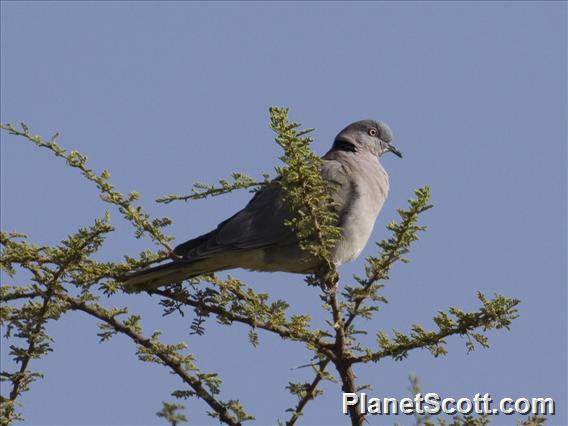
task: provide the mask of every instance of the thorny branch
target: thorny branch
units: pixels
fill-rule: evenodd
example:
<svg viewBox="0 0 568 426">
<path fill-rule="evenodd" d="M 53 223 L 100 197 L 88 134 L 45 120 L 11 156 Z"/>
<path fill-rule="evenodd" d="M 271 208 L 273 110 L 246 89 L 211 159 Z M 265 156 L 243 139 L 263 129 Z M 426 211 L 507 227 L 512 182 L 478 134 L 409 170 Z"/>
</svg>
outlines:
<svg viewBox="0 0 568 426">
<path fill-rule="evenodd" d="M 418 190 L 408 209 L 399 211 L 401 222 L 387 225 L 393 237 L 379 243 L 380 255 L 367 258 L 366 278 L 355 277 L 356 286 L 344 285 L 342 294 L 336 293 L 338 277 L 330 255 L 337 240 L 341 237 L 333 211 L 330 190 L 324 183 L 319 172 L 320 160 L 310 149 L 311 138 L 306 136 L 311 130 L 299 130 L 299 123 L 288 122 L 288 110 L 280 108 L 271 108 L 271 126 L 277 133 L 276 142 L 284 149 L 283 166 L 276 169 L 285 199 L 295 217 L 286 224 L 295 230 L 301 247 L 324 265 L 317 277 L 324 290 L 322 297 L 332 316 L 331 331 L 311 330 L 309 315 L 285 315 L 288 305 L 284 300 L 268 304 L 268 295 L 259 294 L 232 278 L 223 281 L 214 276 L 200 278 L 208 285 L 205 290 L 178 291 L 173 288 L 151 291 L 173 304 L 169 309 L 179 309 L 177 304 L 193 308 L 197 315 L 215 315 L 219 323 L 229 325 L 236 322 L 295 341 L 303 342 L 318 360 L 314 367 L 316 374 L 313 381 L 298 385 L 292 383 L 287 387 L 298 399 L 286 426 L 295 425 L 308 403 L 322 393 L 318 388 L 322 380 L 335 380 L 326 370 L 331 363 L 338 372 L 343 392 L 357 392 L 353 364 L 379 361 L 387 356 L 402 360 L 411 349 L 427 348 L 436 356 L 445 354 L 444 339 L 451 335 L 466 335 L 468 351 L 475 343 L 488 348 L 487 337 L 473 331 L 506 328 L 516 316 L 517 300 L 496 295 L 493 300 L 478 294 L 483 306 L 478 312 L 466 313 L 451 307 L 448 314 L 440 312 L 433 320 L 440 330 L 429 332 L 414 324 L 409 336 L 395 331 L 392 340 L 380 331 L 376 334 L 380 350 L 363 349 L 357 342 L 353 324 L 357 318 L 369 319 L 378 309 L 376 302 L 385 302 L 379 291 L 395 261 L 407 262 L 404 256 L 422 228 L 416 225 L 419 214 L 430 208 L 428 187 Z M 68 257 L 62 256 L 60 247 L 39 247 L 15 241 L 21 234 L 2 234 L 2 257 L 0 265 L 11 277 L 15 272 L 13 265 L 31 271 L 34 284 L 27 287 L 5 286 L 0 291 L 0 324 L 20 330 L 23 322 L 29 320 L 29 306 L 35 306 L 32 329 L 28 330 L 29 344 L 18 359 L 23 361 L 18 373 L 2 374 L 14 383 L 9 395 L 12 411 L 17 397 L 30 381 L 25 374 L 30 360 L 36 352 L 34 336 L 40 336 L 46 320 L 56 320 L 67 310 L 81 311 L 102 321 L 100 337 L 105 340 L 118 333 L 126 335 L 138 345 L 138 356 L 143 361 L 157 362 L 166 366 L 186 383 L 191 390 L 174 391 L 173 395 L 179 398 L 197 396 L 204 400 L 222 422 L 233 426 L 252 419 L 235 400 L 224 402 L 217 399 L 220 381 L 215 374 L 199 373 L 191 355 L 181 355 L 182 345 L 168 345 L 161 343 L 156 332 L 150 338 L 143 335 L 138 324 L 139 317 L 131 315 L 127 321 L 119 321 L 116 316 L 127 313 L 125 309 L 105 309 L 95 302 L 99 297 L 93 291 L 95 283 L 109 297 L 122 290 L 114 280 L 119 274 L 163 260 L 171 250 L 170 238 L 161 229 L 171 222 L 166 218 L 153 219 L 133 204 L 140 196 L 134 191 L 125 197 L 109 183 L 110 174 L 104 170 L 99 176 L 87 166 L 86 157 L 75 151 L 68 152 L 56 143 L 57 134 L 45 143 L 41 137 L 32 135 L 24 123 L 19 130 L 8 123 L 0 127 L 12 135 L 22 137 L 66 160 L 69 166 L 79 169 L 83 176 L 96 184 L 104 201 L 117 206 L 123 217 L 135 227 L 137 239 L 145 233 L 164 248 L 160 253 L 143 252 L 138 259 L 126 257 L 126 263 L 97 262 L 89 257 L 102 245 L 102 234 L 113 230 L 108 223 L 97 223 L 93 229 L 95 242 L 86 246 L 80 244 L 92 234 L 85 231 L 69 238 Z M 177 200 L 192 200 L 224 194 L 237 189 L 255 188 L 269 181 L 257 182 L 242 173 L 232 173 L 232 182 L 221 179 L 219 185 L 195 184 L 189 196 L 170 195 L 157 201 L 168 203 Z M 184 416 L 176 412 L 182 406 L 165 403 L 159 415 L 179 422 Z M 351 425 L 362 425 L 365 417 L 354 410 L 350 410 Z M 80 296 L 70 296 L 69 289 L 79 290 Z M 55 312 L 49 311 L 52 304 L 58 304 Z M 3 305 L 23 302 L 22 306 Z M 8 423 L 18 417 L 13 414 Z"/>
<path fill-rule="evenodd" d="M 276 334 L 283 338 L 298 341 L 303 341 L 316 348 L 320 354 L 333 358 L 333 353 L 331 350 L 335 344 L 326 341 L 318 337 L 316 333 L 310 333 L 292 328 L 290 323 L 279 325 L 274 324 L 269 321 L 263 321 L 259 319 L 239 314 L 215 304 L 192 299 L 186 294 L 175 293 L 169 290 L 163 290 L 155 289 L 147 292 L 150 294 L 155 294 L 181 303 L 188 306 L 191 306 L 205 312 L 214 314 L 224 319 L 233 322 L 238 322 L 256 328 L 271 332 Z"/>
<path fill-rule="evenodd" d="M 21 391 L 20 389 L 24 380 L 26 379 L 26 373 L 30 361 L 36 351 L 37 340 L 33 337 L 39 335 L 43 328 L 46 320 L 45 316 L 49 306 L 53 293 L 52 287 L 51 286 L 43 297 L 42 305 L 38 313 L 35 325 L 28 341 L 28 347 L 24 354 L 20 359 L 21 364 L 18 373 L 16 373 L 12 379 L 12 388 L 9 395 L 9 400 L 13 403 L 15 402 Z"/>
<path fill-rule="evenodd" d="M 348 346 L 346 342 L 346 329 L 342 318 L 340 309 L 337 300 L 335 292 L 332 292 L 329 296 L 329 303 L 331 307 L 336 335 L 335 359 L 333 361 L 342 381 L 342 391 L 345 393 L 354 393 L 358 390 L 355 382 L 355 378 L 349 357 L 350 357 Z M 353 426 L 361 426 L 365 418 L 364 414 L 361 414 L 356 406 L 349 406 L 349 415 Z"/>
<path fill-rule="evenodd" d="M 325 370 L 330 362 L 331 362 L 329 358 L 320 362 L 317 371 L 316 375 L 310 384 L 305 388 L 305 392 L 304 396 L 300 398 L 295 408 L 290 410 L 292 414 L 291 418 L 286 422 L 286 426 L 293 426 L 299 419 L 303 413 L 303 411 L 308 402 L 314 399 L 317 395 L 317 388 L 319 384 L 324 378 Z"/>
<path fill-rule="evenodd" d="M 137 230 L 136 235 L 137 239 L 145 233 L 148 233 L 154 241 L 162 245 L 169 252 L 173 251 L 169 242 L 172 238 L 165 235 L 160 228 L 171 223 L 170 219 L 160 218 L 151 221 L 148 214 L 142 212 L 141 207 L 135 207 L 132 203 L 140 198 L 138 192 L 132 192 L 126 197 L 121 193 L 115 190 L 113 185 L 108 182 L 110 178 L 110 173 L 105 169 L 99 176 L 87 166 L 87 157 L 76 151 L 69 152 L 61 147 L 57 143 L 58 133 L 54 134 L 47 143 L 39 136 L 31 134 L 27 125 L 21 123 L 21 130 L 16 129 L 12 124 L 0 124 L 0 128 L 6 130 L 11 135 L 23 137 L 39 147 L 47 149 L 54 153 L 58 157 L 64 158 L 69 166 L 80 170 L 81 174 L 88 180 L 95 183 L 100 192 L 102 200 L 108 203 L 116 205 L 123 217 L 134 225 Z"/>
<path fill-rule="evenodd" d="M 213 197 L 226 194 L 239 189 L 246 189 L 253 188 L 252 192 L 265 185 L 269 182 L 269 174 L 263 174 L 264 181 L 255 181 L 246 174 L 238 172 L 235 172 L 231 175 L 233 182 L 223 179 L 219 179 L 219 186 L 216 186 L 203 183 L 194 183 L 190 195 L 182 195 L 184 196 L 172 194 L 157 199 L 156 202 L 168 204 L 174 201 L 186 201 L 204 199 L 208 197 Z"/>
<path fill-rule="evenodd" d="M 95 307 L 68 296 L 61 295 L 64 301 L 68 303 L 71 309 L 82 311 L 108 324 L 115 330 L 129 337 L 137 344 L 147 349 L 149 352 L 157 357 L 194 390 L 197 396 L 204 400 L 219 416 L 220 420 L 229 425 L 234 426 L 242 424 L 230 414 L 224 404 L 216 399 L 211 392 L 207 391 L 204 387 L 202 381 L 188 373 L 187 369 L 192 367 L 187 365 L 188 361 L 177 354 L 173 355 L 162 349 L 163 344 L 158 344 L 153 340 L 138 333 L 131 327 L 118 320 L 112 315 L 100 307 Z"/>
</svg>

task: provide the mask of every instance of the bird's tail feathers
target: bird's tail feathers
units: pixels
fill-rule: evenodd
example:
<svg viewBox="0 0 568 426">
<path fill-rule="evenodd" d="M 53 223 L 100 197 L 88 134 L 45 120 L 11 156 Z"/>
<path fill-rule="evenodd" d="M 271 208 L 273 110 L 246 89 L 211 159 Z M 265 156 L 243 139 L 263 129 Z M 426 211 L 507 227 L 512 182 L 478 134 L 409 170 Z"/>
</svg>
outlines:
<svg viewBox="0 0 568 426">
<path fill-rule="evenodd" d="M 133 292 L 137 292 L 155 289 L 163 285 L 176 283 L 201 274 L 205 271 L 200 271 L 199 268 L 192 267 L 196 262 L 189 263 L 185 262 L 174 261 L 169 263 L 149 268 L 127 275 L 124 280 L 123 285 L 126 291 Z"/>
</svg>

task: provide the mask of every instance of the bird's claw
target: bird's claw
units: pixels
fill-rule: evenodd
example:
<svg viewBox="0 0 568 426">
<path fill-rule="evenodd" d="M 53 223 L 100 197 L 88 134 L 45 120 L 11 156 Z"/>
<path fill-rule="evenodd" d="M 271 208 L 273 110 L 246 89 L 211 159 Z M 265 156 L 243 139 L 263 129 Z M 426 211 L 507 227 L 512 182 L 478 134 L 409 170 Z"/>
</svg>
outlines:
<svg viewBox="0 0 568 426">
<path fill-rule="evenodd" d="M 319 276 L 320 280 L 320 286 L 323 292 L 327 294 L 332 294 L 336 292 L 338 287 L 339 279 L 339 273 L 336 271 L 329 271 L 329 270 Z"/>
</svg>

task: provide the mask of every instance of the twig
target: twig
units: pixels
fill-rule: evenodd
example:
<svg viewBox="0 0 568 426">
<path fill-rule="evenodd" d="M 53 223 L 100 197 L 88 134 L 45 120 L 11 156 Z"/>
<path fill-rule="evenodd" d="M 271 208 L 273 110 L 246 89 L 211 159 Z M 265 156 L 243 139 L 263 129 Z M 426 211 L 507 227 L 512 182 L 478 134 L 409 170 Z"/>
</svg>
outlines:
<svg viewBox="0 0 568 426">
<path fill-rule="evenodd" d="M 358 315 L 358 310 L 360 306 L 364 303 L 367 298 L 362 297 L 355 302 L 355 306 L 352 313 L 349 316 L 345 322 L 345 330 L 349 329 L 349 328 L 355 319 Z M 380 278 L 381 274 L 379 271 L 375 270 L 367 279 L 362 287 L 366 290 L 367 289 Z M 391 251 L 384 265 L 383 272 L 389 271 L 391 266 L 396 260 L 395 252 Z M 401 237 L 399 237 L 396 242 L 397 245 L 400 244 Z"/>
<path fill-rule="evenodd" d="M 313 380 L 306 390 L 306 393 L 303 398 L 301 398 L 296 406 L 290 419 L 286 422 L 286 426 L 293 426 L 297 421 L 303 413 L 304 408 L 310 400 L 314 399 L 315 390 L 323 378 L 323 374 L 326 368 L 330 362 L 330 359 L 326 359 L 320 363 L 318 372 Z"/>
<path fill-rule="evenodd" d="M 39 292 L 33 292 L 17 293 L 7 294 L 0 297 L 0 302 L 6 302 L 14 300 L 25 299 L 30 299 L 42 296 L 45 295 L 43 294 L 45 293 L 37 291 Z"/>
<path fill-rule="evenodd" d="M 169 195 L 156 199 L 156 203 L 163 203 L 168 204 L 174 201 L 186 201 L 202 199 L 209 197 L 213 197 L 229 193 L 238 189 L 247 189 L 253 187 L 261 187 L 267 184 L 269 180 L 261 181 L 247 181 L 243 182 L 235 181 L 232 185 L 225 181 L 220 182 L 225 185 L 218 187 L 207 185 L 196 186 L 192 189 L 193 193 L 188 195 Z"/>
</svg>

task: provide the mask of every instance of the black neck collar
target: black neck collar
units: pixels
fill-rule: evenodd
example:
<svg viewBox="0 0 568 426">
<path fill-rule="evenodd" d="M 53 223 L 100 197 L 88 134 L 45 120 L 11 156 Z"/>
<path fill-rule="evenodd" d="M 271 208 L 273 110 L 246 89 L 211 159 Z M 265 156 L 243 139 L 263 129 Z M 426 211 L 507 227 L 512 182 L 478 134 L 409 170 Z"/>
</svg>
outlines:
<svg viewBox="0 0 568 426">
<path fill-rule="evenodd" d="M 351 152 L 356 152 L 357 150 L 355 145 L 351 142 L 345 139 L 341 138 L 336 138 L 333 144 L 333 145 L 332 149 L 335 150 Z"/>
</svg>

